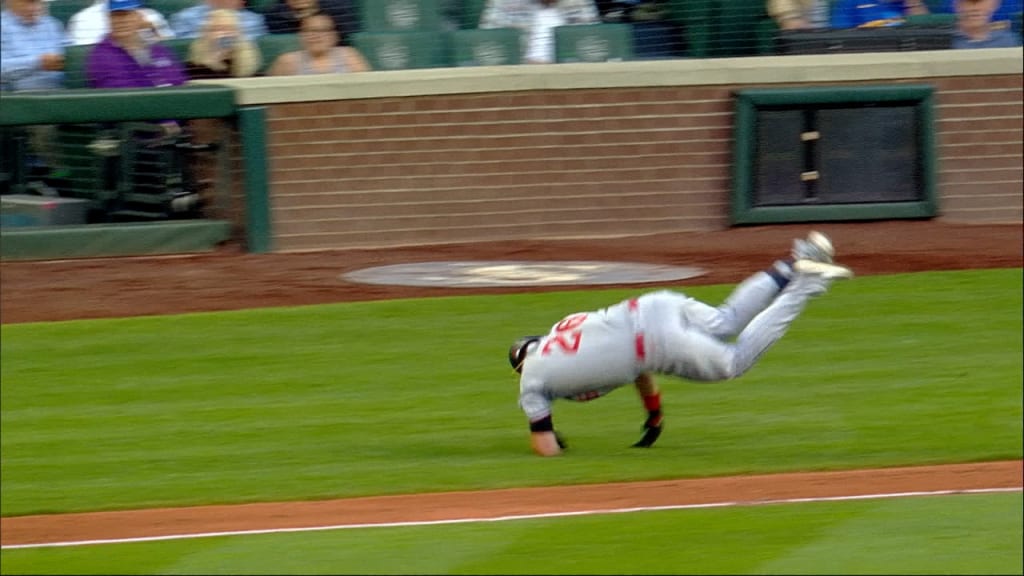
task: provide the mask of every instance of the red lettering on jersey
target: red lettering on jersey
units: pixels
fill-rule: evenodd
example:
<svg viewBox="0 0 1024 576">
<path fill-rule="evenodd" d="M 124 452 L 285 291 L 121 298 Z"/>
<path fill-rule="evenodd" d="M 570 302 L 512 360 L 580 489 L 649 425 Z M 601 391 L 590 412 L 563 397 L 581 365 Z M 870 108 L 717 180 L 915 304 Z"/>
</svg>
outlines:
<svg viewBox="0 0 1024 576">
<path fill-rule="evenodd" d="M 547 355 L 551 353 L 553 347 L 556 346 L 563 352 L 567 354 L 575 354 L 578 350 L 580 345 L 582 334 L 582 330 L 576 329 L 588 318 L 586 313 L 570 315 L 555 325 L 554 330 L 556 334 L 548 337 L 541 351 L 541 355 Z"/>
<path fill-rule="evenodd" d="M 553 346 L 556 345 L 565 353 L 570 354 L 575 354 L 578 350 L 580 345 L 582 334 L 582 330 L 576 330 L 567 335 L 572 339 L 571 343 L 566 337 L 566 334 L 559 334 L 548 339 L 541 351 L 542 356 L 550 353 Z"/>
<path fill-rule="evenodd" d="M 574 329 L 584 322 L 587 317 L 587 314 L 577 314 L 575 315 L 569 316 L 558 323 L 555 327 L 555 332 L 560 332 L 572 330 Z"/>
</svg>

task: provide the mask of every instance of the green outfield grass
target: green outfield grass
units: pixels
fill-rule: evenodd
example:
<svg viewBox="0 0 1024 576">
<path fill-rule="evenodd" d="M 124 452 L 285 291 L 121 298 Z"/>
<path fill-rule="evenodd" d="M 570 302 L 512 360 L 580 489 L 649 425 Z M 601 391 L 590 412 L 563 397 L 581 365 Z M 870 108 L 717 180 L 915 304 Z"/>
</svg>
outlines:
<svg viewBox="0 0 1024 576">
<path fill-rule="evenodd" d="M 572 445 L 564 459 L 539 459 L 528 451 L 525 419 L 518 408 L 516 379 L 505 358 L 509 341 L 523 334 L 541 332 L 568 312 L 604 306 L 636 291 L 603 290 L 373 302 L 143 318 L 2 325 L 2 515 L 15 515 L 176 505 L 332 498 L 363 495 L 706 476 L 736 473 L 834 469 L 1020 458 L 1022 454 L 1022 272 L 1018 269 L 865 277 L 836 285 L 831 293 L 814 301 L 788 334 L 747 376 L 721 384 L 665 381 L 666 432 L 649 452 L 627 448 L 638 437 L 644 412 L 628 387 L 590 404 L 560 403 L 555 408 L 556 423 Z M 693 287 L 686 291 L 712 302 L 723 300 L 731 286 Z"/>
<path fill-rule="evenodd" d="M 510 521 L 506 522 L 342 530 L 250 536 L 215 537 L 173 541 L 3 551 L 3 573 L 16 574 L 639 574 L 1021 574 L 1021 493 L 1014 493 L 755 506 L 724 509 L 704 509 Z"/>
<path fill-rule="evenodd" d="M 505 359 L 508 342 L 521 334 L 541 332 L 566 313 L 604 306 L 636 291 L 610 290 L 377 302 L 159 317 L 0 326 L 2 515 L 278 500 L 297 500 L 395 493 L 994 460 L 1022 457 L 1022 272 L 1015 269 L 866 277 L 842 284 L 810 306 L 783 341 L 741 380 L 713 385 L 665 381 L 666 432 L 652 451 L 627 448 L 638 436 L 644 413 L 628 388 L 590 404 L 556 404 L 556 422 L 573 446 L 563 459 L 538 459 L 528 451 L 524 418 L 516 406 L 516 380 Z M 704 509 L 472 524 L 343 530 L 77 547 L 3 550 L 2 574 L 433 573 L 765 573 L 1022 573 L 1022 497 L 1014 493 Z M 723 300 L 732 286 L 687 288 L 687 292 L 712 302 Z"/>
</svg>

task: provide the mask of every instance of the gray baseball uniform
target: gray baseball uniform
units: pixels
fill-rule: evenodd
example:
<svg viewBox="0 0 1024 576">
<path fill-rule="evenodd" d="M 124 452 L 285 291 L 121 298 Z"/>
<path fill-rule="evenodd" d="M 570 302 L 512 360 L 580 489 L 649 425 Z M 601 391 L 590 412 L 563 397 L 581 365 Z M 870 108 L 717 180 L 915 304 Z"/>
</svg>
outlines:
<svg viewBox="0 0 1024 576">
<path fill-rule="evenodd" d="M 767 272 L 758 272 L 740 283 L 721 306 L 713 307 L 678 292 L 664 290 L 647 293 L 600 310 L 571 314 L 553 326 L 549 333 L 531 347 L 523 363 L 520 384 L 520 406 L 532 423 L 551 414 L 551 402 L 557 398 L 584 401 L 594 399 L 622 386 L 630 384 L 642 373 L 663 373 L 700 381 L 718 381 L 734 378 L 746 372 L 768 348 L 781 338 L 812 296 L 823 293 L 829 281 L 815 275 L 796 275 L 781 292 L 778 283 Z"/>
</svg>

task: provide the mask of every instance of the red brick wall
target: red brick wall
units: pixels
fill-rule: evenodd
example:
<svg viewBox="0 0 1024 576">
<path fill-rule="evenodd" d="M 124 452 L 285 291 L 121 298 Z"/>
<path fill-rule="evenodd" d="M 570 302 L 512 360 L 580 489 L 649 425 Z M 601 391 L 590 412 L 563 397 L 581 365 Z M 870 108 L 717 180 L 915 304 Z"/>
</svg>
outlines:
<svg viewBox="0 0 1024 576">
<path fill-rule="evenodd" d="M 521 239 L 608 236 L 719 229 L 728 225 L 731 168 L 733 91 L 745 86 L 684 86 L 670 87 L 546 90 L 268 104 L 268 140 L 274 250 L 296 250 Z M 1022 78 L 1021 74 L 912 80 L 935 85 L 940 207 L 943 219 L 970 222 L 1020 222 L 1022 215 Z"/>
<path fill-rule="evenodd" d="M 943 215 L 952 220 L 968 222 L 1019 222 L 1024 220 L 1022 205 L 1022 143 L 1024 136 L 1022 121 L 1022 75 L 973 78 L 945 78 L 934 81 L 937 92 L 937 141 L 939 162 L 938 191 Z"/>
</svg>

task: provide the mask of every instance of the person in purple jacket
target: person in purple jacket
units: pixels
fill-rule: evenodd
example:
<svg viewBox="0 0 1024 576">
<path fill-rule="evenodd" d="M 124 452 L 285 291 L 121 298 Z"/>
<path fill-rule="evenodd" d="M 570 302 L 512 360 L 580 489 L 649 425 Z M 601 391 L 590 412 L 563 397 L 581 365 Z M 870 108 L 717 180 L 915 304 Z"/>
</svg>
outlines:
<svg viewBox="0 0 1024 576">
<path fill-rule="evenodd" d="M 87 81 L 92 88 L 137 88 L 175 86 L 184 84 L 188 79 L 183 65 L 169 48 L 158 43 L 147 35 L 149 28 L 139 10 L 142 6 L 140 0 L 109 0 L 110 33 L 90 52 L 86 67 Z"/>
<path fill-rule="evenodd" d="M 158 43 L 140 9 L 142 5 L 140 0 L 108 0 L 110 24 L 110 32 L 89 54 L 86 66 L 87 83 L 93 88 L 154 88 L 183 85 L 188 79 L 185 66 L 168 47 Z M 159 122 L 168 137 L 182 133 L 181 125 L 172 119 Z"/>
</svg>

